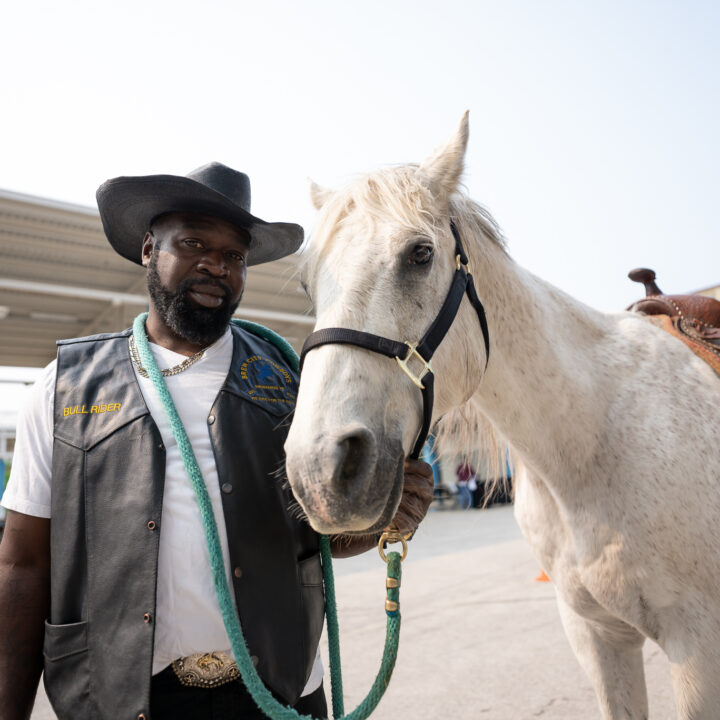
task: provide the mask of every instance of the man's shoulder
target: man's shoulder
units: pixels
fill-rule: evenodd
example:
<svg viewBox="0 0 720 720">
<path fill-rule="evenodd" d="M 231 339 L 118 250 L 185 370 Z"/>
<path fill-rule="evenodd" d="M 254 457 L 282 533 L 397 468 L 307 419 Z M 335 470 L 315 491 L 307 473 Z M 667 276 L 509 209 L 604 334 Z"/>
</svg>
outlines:
<svg viewBox="0 0 720 720">
<path fill-rule="evenodd" d="M 263 354 L 267 355 L 296 371 L 298 367 L 298 356 L 288 341 L 273 331 L 259 324 L 246 321 L 238 322 L 234 320 L 231 325 L 232 331 L 246 343 L 261 350 Z"/>
<path fill-rule="evenodd" d="M 132 332 L 132 328 L 128 328 L 122 331 L 113 333 L 104 333 L 81 337 L 58 340 L 56 342 L 56 346 L 64 346 L 83 343 L 89 343 L 109 340 L 127 338 Z"/>
<path fill-rule="evenodd" d="M 296 401 L 299 378 L 297 363 L 297 356 L 291 346 L 278 335 L 264 327 L 244 321 L 240 323 L 233 322 L 234 345 L 232 369 L 225 386 L 229 391 L 239 395 L 274 415 L 285 416 L 293 409 Z"/>
</svg>

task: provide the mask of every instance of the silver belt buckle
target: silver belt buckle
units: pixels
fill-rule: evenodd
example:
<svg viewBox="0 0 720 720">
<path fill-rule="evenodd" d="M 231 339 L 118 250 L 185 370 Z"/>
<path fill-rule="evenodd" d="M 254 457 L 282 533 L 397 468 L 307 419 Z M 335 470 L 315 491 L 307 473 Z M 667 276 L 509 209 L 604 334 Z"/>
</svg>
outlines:
<svg viewBox="0 0 720 720">
<path fill-rule="evenodd" d="M 206 653 L 197 653 L 175 660 L 172 664 L 172 668 L 180 683 L 185 686 L 208 688 L 214 688 L 239 678 L 240 674 L 236 663 L 227 653 L 220 651 Z"/>
</svg>

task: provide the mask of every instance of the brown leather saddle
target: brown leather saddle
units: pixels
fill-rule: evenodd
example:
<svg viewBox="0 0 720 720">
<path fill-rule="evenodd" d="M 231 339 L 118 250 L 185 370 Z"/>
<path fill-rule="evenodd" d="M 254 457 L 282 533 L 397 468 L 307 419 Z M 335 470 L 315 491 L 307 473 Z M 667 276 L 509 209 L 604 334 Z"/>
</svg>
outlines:
<svg viewBox="0 0 720 720">
<path fill-rule="evenodd" d="M 653 322 L 685 342 L 689 347 L 720 373 L 720 301 L 708 296 L 698 294 L 686 295 L 664 295 L 655 282 L 655 271 L 645 268 L 638 268 L 627 274 L 631 280 L 644 284 L 646 292 L 646 297 L 631 304 L 627 309 L 648 315 Z"/>
</svg>

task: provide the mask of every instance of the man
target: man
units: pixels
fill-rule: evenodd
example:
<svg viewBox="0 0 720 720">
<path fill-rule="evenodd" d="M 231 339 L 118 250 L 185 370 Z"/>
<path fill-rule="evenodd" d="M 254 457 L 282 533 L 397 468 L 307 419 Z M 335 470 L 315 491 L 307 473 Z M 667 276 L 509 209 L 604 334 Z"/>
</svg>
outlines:
<svg viewBox="0 0 720 720">
<path fill-rule="evenodd" d="M 178 444 L 158 394 L 142 364 L 131 330 L 58 343 L 58 359 L 47 368 L 18 427 L 15 462 L 3 505 L 10 511 L 0 553 L 0 711 L 3 720 L 28 718 L 42 669 L 48 694 L 59 719 L 82 717 L 104 720 L 146 720 L 262 717 L 238 677 L 214 588 L 201 518 Z M 318 537 L 305 522 L 282 476 L 283 446 L 299 382 L 277 338 L 262 330 L 250 331 L 229 323 L 243 293 L 247 265 L 271 261 L 296 251 L 303 233 L 298 225 L 265 222 L 251 215 L 248 176 L 214 162 L 184 177 L 162 175 L 111 179 L 98 189 L 98 204 L 106 235 L 117 253 L 146 267 L 150 306 L 145 326 L 151 349 L 189 438 L 210 497 L 221 540 L 226 575 L 253 660 L 261 677 L 279 699 L 314 717 L 327 717 L 318 650 L 324 605 Z M 404 532 L 416 528 L 433 497 L 430 467 L 408 460 L 404 497 L 394 523 Z M 348 555 L 367 550 L 374 542 L 365 538 L 334 538 L 334 555 Z"/>
</svg>

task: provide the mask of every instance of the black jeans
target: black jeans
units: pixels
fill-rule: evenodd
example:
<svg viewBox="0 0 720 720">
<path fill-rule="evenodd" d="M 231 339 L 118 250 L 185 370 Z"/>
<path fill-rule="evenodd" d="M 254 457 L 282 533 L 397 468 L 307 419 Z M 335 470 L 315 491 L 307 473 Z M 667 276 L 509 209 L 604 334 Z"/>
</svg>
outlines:
<svg viewBox="0 0 720 720">
<path fill-rule="evenodd" d="M 212 689 L 182 686 L 170 666 L 153 677 L 151 687 L 151 720 L 268 720 L 257 706 L 240 680 L 233 681 Z M 310 715 L 314 718 L 324 719 L 328 717 L 327 705 L 322 684 L 316 691 L 300 699 L 294 707 L 300 714 Z"/>
</svg>

